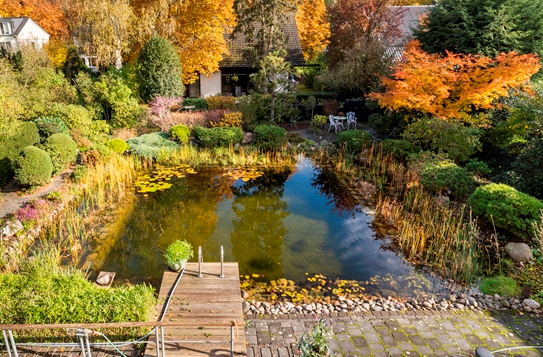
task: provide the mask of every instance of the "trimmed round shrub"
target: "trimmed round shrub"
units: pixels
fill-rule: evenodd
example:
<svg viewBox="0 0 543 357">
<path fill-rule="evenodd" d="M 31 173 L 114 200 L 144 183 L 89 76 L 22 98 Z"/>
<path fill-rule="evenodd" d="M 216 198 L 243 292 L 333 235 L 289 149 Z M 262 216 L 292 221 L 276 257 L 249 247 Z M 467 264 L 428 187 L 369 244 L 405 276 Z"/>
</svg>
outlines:
<svg viewBox="0 0 543 357">
<path fill-rule="evenodd" d="M 36 186 L 40 186 L 50 182 L 53 170 L 53 166 L 52 161 L 47 152 L 39 148 L 33 146 L 29 146 L 24 148 L 19 156 L 14 163 L 15 175 L 23 185 Z"/>
<path fill-rule="evenodd" d="M 242 129 L 237 127 L 227 127 L 205 128 L 197 126 L 198 127 L 193 128 L 193 135 L 200 146 L 209 148 L 216 147 L 227 147 L 241 142 L 244 136 L 244 133 Z"/>
<path fill-rule="evenodd" d="M 10 136 L 0 136 L 0 188 L 8 182 L 14 177 L 14 169 L 13 164 L 23 149 L 40 142 L 40 138 L 38 130 L 35 124 L 31 122 L 22 122 L 17 128 L 14 134 Z"/>
<path fill-rule="evenodd" d="M 286 144 L 287 140 L 287 134 L 286 130 L 278 126 L 270 125 L 258 125 L 254 130 L 254 143 L 261 148 L 270 150 L 277 149 Z"/>
<path fill-rule="evenodd" d="M 157 132 L 155 133 L 145 134 L 135 138 L 130 139 L 127 141 L 131 152 L 138 156 L 149 159 L 157 159 L 161 155 L 170 155 L 179 148 L 178 144 L 168 139 L 169 135 L 162 132 Z"/>
<path fill-rule="evenodd" d="M 190 135 L 190 130 L 187 126 L 180 124 L 181 125 L 176 125 L 171 128 L 170 131 L 170 135 L 173 137 L 178 139 L 180 143 L 187 143 Z"/>
<path fill-rule="evenodd" d="M 513 169 L 519 181 L 515 187 L 524 192 L 539 198 L 543 200 L 543 139 L 537 138 L 530 142 L 526 147 L 523 153 L 517 157 L 516 161 L 513 164 Z"/>
<path fill-rule="evenodd" d="M 41 142 L 43 142 L 49 137 L 54 134 L 60 133 L 69 135 L 69 129 L 65 122 L 61 119 L 57 117 L 44 117 L 42 118 L 38 118 L 33 121 L 37 127 L 40 137 Z"/>
<path fill-rule="evenodd" d="M 491 174 L 491 171 L 486 162 L 479 160 L 475 158 L 469 161 L 465 166 L 466 169 L 480 176 L 487 176 Z"/>
<path fill-rule="evenodd" d="M 183 106 L 194 106 L 196 110 L 208 110 L 208 104 L 205 98 L 185 98 L 183 101 Z"/>
<path fill-rule="evenodd" d="M 140 95 L 143 101 L 148 102 L 159 96 L 171 98 L 182 96 L 183 90 L 181 64 L 177 53 L 169 41 L 159 36 L 155 36 L 148 40 L 141 51 L 138 59 L 139 65 L 137 74 L 139 85 Z"/>
<path fill-rule="evenodd" d="M 385 140 L 381 141 L 381 147 L 384 152 L 389 154 L 401 160 L 405 160 L 408 155 L 418 153 L 422 151 L 420 147 L 406 140 L 390 139 Z"/>
<path fill-rule="evenodd" d="M 438 162 L 431 162 L 422 169 L 420 173 L 420 181 L 426 190 L 438 194 L 445 190 L 449 190 L 454 194 L 456 198 L 462 198 L 473 192 L 475 186 L 475 182 L 471 173 L 464 168 L 458 167 L 455 163 L 448 161 L 442 161 Z"/>
<path fill-rule="evenodd" d="M 122 154 L 123 153 L 129 149 L 129 145 L 123 140 L 121 139 L 115 138 L 107 141 L 105 145 L 110 149 L 115 152 Z"/>
<path fill-rule="evenodd" d="M 66 168 L 71 163 L 75 162 L 77 155 L 77 145 L 71 138 L 71 137 L 65 134 L 54 134 L 47 138 L 41 146 L 49 155 L 53 164 L 53 176 L 58 174 Z"/>
<path fill-rule="evenodd" d="M 495 183 L 478 187 L 475 191 L 469 198 L 467 202 L 472 208 L 474 213 L 494 222 L 497 227 L 503 228 L 524 238 L 531 239 L 533 235 L 533 228 L 532 223 L 536 221 L 540 218 L 540 210 L 543 209 L 543 203 L 536 198 L 518 191 L 514 188 L 504 184 L 493 184 Z"/>
<path fill-rule="evenodd" d="M 347 151 L 355 153 L 359 152 L 365 147 L 370 146 L 373 142 L 373 136 L 366 131 L 360 130 L 349 130 L 345 131 L 338 132 L 337 136 L 336 145 L 340 148 L 345 148 Z"/>
</svg>

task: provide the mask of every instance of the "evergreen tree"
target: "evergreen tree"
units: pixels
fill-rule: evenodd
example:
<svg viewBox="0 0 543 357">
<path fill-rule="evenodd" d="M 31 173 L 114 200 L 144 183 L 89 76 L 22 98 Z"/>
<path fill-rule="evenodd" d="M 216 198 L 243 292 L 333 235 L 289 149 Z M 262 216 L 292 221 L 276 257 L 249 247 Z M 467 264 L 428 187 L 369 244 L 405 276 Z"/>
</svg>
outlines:
<svg viewBox="0 0 543 357">
<path fill-rule="evenodd" d="M 139 66 L 137 74 L 140 87 L 140 93 L 142 100 L 149 102 L 158 96 L 167 97 L 178 97 L 183 94 L 183 90 L 181 66 L 180 60 L 173 46 L 164 38 L 157 36 L 148 40 L 141 51 L 139 58 Z"/>
<path fill-rule="evenodd" d="M 443 53 L 447 51 L 459 53 L 479 54 L 494 57 L 501 52 L 515 51 L 521 53 L 532 53 L 543 54 L 543 0 L 443 0 L 430 10 L 428 16 L 420 27 L 414 31 L 414 35 L 422 44 L 423 50 L 430 53 Z"/>
</svg>

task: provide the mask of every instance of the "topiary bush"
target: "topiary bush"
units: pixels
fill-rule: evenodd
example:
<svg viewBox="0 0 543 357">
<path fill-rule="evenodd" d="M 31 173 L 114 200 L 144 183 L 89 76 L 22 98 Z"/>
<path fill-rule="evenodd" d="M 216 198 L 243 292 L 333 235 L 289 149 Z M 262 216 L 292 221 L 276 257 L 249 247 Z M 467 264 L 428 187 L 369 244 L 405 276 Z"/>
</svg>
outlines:
<svg viewBox="0 0 543 357">
<path fill-rule="evenodd" d="M 143 101 L 148 102 L 159 96 L 172 98 L 182 96 L 184 88 L 182 82 L 182 67 L 177 53 L 169 41 L 159 36 L 155 36 L 148 40 L 141 51 L 138 59 L 139 65 L 137 75 L 139 85 L 140 95 Z"/>
<path fill-rule="evenodd" d="M 337 134 L 337 138 L 336 143 L 337 147 L 342 148 L 350 152 L 356 153 L 361 151 L 365 147 L 372 145 L 373 141 L 372 135 L 365 131 L 361 130 L 349 130 L 343 131 Z"/>
<path fill-rule="evenodd" d="M 214 147 L 227 147 L 234 144 L 241 142 L 244 136 L 244 133 L 242 129 L 237 127 L 220 127 L 212 128 L 195 127 L 193 130 L 193 135 L 200 146 L 209 148 Z"/>
<path fill-rule="evenodd" d="M 71 137 L 65 134 L 54 134 L 47 138 L 41 146 L 42 149 L 47 152 L 50 157 L 53 164 L 53 176 L 57 175 L 67 167 L 71 163 L 75 162 L 77 155 L 77 145 L 71 138 Z"/>
<path fill-rule="evenodd" d="M 287 138 L 287 134 L 286 130 L 278 126 L 270 125 L 258 125 L 254 130 L 254 143 L 258 146 L 264 149 L 271 150 L 277 149 L 286 144 Z"/>
<path fill-rule="evenodd" d="M 442 161 L 438 162 L 432 162 L 426 165 L 420 172 L 420 181 L 426 190 L 438 194 L 445 190 L 449 190 L 454 194 L 456 198 L 462 198 L 473 192 L 475 186 L 475 182 L 471 173 L 464 168 L 458 167 L 455 163 L 448 161 Z"/>
<path fill-rule="evenodd" d="M 183 106 L 194 106 L 196 110 L 208 110 L 208 104 L 205 98 L 185 98 L 183 101 Z"/>
<path fill-rule="evenodd" d="M 41 142 L 43 142 L 50 136 L 54 134 L 61 133 L 69 135 L 69 129 L 65 122 L 61 119 L 57 117 L 44 117 L 42 118 L 38 118 L 33 121 L 35 123 L 39 133 Z"/>
<path fill-rule="evenodd" d="M 24 122 L 19 124 L 14 134 L 7 136 L 0 136 L 0 188 L 8 182 L 14 177 L 14 169 L 13 164 L 21 152 L 25 147 L 33 145 L 40 142 L 40 138 L 38 130 L 35 124 L 31 122 Z"/>
<path fill-rule="evenodd" d="M 123 153 L 129 149 L 129 145 L 123 140 L 116 138 L 107 141 L 105 145 L 110 149 L 115 152 L 122 154 Z"/>
<path fill-rule="evenodd" d="M 472 208 L 474 213 L 493 221 L 497 227 L 503 228 L 524 238 L 531 239 L 534 231 L 532 224 L 540 218 L 540 210 L 543 209 L 543 203 L 536 198 L 518 191 L 514 188 L 504 184 L 497 184 L 493 183 L 476 188 L 474 193 L 470 196 L 467 202 Z"/>
<path fill-rule="evenodd" d="M 50 182 L 53 170 L 53 165 L 50 156 L 43 150 L 33 146 L 25 147 L 14 163 L 14 168 L 15 174 L 18 179 L 23 185 L 36 186 L 40 186 Z"/>
<path fill-rule="evenodd" d="M 406 140 L 391 139 L 387 139 L 380 142 L 382 151 L 389 154 L 401 160 L 406 160 L 407 156 L 409 155 L 418 153 L 422 151 L 420 147 Z"/>
<path fill-rule="evenodd" d="M 516 160 L 513 164 L 513 170 L 518 178 L 518 182 L 515 187 L 524 192 L 539 198 L 543 200 L 543 139 L 538 138 L 531 141 L 526 147 L 522 154 L 518 156 Z"/>
<path fill-rule="evenodd" d="M 168 140 L 168 134 L 161 132 L 157 132 L 155 133 L 145 134 L 135 138 L 129 139 L 127 142 L 132 153 L 141 157 L 149 159 L 157 159 L 161 155 L 167 155 L 172 154 L 175 150 L 179 149 L 179 145 L 172 141 Z"/>
<path fill-rule="evenodd" d="M 170 135 L 173 137 L 178 139 L 180 143 L 187 143 L 190 135 L 190 130 L 187 126 L 183 125 L 175 125 L 177 126 L 173 126 L 170 130 Z"/>
</svg>

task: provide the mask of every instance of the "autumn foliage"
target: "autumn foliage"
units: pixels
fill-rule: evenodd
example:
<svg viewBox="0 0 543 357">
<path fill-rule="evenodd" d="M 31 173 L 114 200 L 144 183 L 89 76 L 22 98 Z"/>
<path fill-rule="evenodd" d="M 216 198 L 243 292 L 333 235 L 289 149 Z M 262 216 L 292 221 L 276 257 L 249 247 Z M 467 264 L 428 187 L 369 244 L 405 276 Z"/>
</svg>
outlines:
<svg viewBox="0 0 543 357">
<path fill-rule="evenodd" d="M 59 0 L 4 0 L 0 2 L 0 15 L 4 17 L 30 17 L 52 36 L 55 37 L 63 37 L 68 35 L 68 30 L 66 14 L 69 2 L 63 5 Z"/>
<path fill-rule="evenodd" d="M 386 91 L 382 93 L 370 93 L 369 98 L 377 100 L 382 107 L 396 111 L 418 112 L 446 119 L 452 118 L 467 122 L 472 120 L 471 115 L 483 110 L 492 108 L 496 99 L 508 95 L 509 89 L 518 88 L 526 84 L 532 75 L 536 73 L 540 68 L 538 56 L 532 54 L 520 55 L 514 52 L 499 54 L 496 58 L 452 53 L 448 52 L 445 56 L 428 54 L 422 50 L 419 41 L 412 41 L 407 45 L 403 61 L 397 64 L 391 77 L 382 77 L 381 83 Z"/>
<path fill-rule="evenodd" d="M 329 42 L 330 34 L 330 25 L 327 19 L 327 12 L 324 0 L 302 0 L 298 7 L 296 15 L 296 22 L 302 47 L 304 58 L 308 60 L 314 59 L 325 50 Z"/>
</svg>

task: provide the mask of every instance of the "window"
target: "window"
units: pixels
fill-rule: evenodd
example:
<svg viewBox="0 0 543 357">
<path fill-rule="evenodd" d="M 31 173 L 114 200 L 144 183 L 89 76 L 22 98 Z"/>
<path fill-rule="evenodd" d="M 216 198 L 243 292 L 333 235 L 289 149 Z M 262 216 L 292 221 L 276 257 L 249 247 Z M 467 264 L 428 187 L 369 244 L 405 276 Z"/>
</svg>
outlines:
<svg viewBox="0 0 543 357">
<path fill-rule="evenodd" d="M 198 78 L 195 82 L 187 85 L 186 88 L 187 90 L 185 94 L 188 97 L 196 98 L 200 97 L 201 94 L 200 89 L 200 79 Z"/>
<path fill-rule="evenodd" d="M 12 34 L 12 26 L 11 22 L 0 22 L 0 34 L 3 35 L 7 35 Z"/>
</svg>

